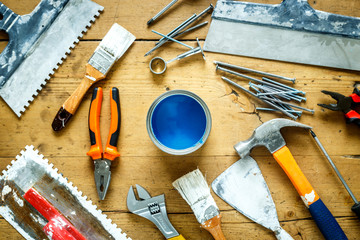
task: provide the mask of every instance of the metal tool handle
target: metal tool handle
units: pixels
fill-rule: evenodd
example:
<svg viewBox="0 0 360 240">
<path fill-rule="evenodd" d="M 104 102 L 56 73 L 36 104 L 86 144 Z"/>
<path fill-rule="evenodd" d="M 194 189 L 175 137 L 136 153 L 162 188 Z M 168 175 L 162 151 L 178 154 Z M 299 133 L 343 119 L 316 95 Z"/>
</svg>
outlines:
<svg viewBox="0 0 360 240">
<path fill-rule="evenodd" d="M 285 146 L 273 153 L 273 155 L 276 160 L 285 172 L 298 192 L 305 204 L 305 205 L 309 207 L 310 212 L 323 235 L 327 240 L 337 239 L 338 240 L 347 239 L 347 238 L 343 231 L 331 213 L 323 203 L 322 201 L 302 172 L 297 164 L 290 151 L 286 146 Z"/>
<path fill-rule="evenodd" d="M 87 155 L 91 157 L 93 160 L 102 159 L 102 151 L 103 153 L 102 147 L 100 131 L 100 116 L 101 108 L 103 93 L 102 88 L 98 87 L 94 89 L 90 106 L 88 122 L 89 126 L 90 139 L 91 145 L 89 152 L 87 152 Z"/>
<path fill-rule="evenodd" d="M 115 87 L 113 87 L 110 92 L 110 96 L 111 118 L 111 123 L 108 137 L 106 147 L 105 146 L 104 158 L 109 160 L 113 160 L 117 157 L 120 156 L 119 152 L 117 150 L 117 143 L 120 131 L 121 116 L 119 90 Z"/>
</svg>

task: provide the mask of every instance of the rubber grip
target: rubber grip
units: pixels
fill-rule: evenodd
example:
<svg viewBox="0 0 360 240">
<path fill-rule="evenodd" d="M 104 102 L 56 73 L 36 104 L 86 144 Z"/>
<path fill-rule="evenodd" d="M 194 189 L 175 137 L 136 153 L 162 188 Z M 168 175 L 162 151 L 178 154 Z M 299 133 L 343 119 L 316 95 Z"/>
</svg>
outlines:
<svg viewBox="0 0 360 240">
<path fill-rule="evenodd" d="M 345 114 L 347 124 L 348 123 L 354 123 L 358 125 L 360 128 L 360 114 L 353 110 L 349 111 L 349 112 Z"/>
<path fill-rule="evenodd" d="M 354 87 L 353 93 L 349 96 L 352 98 L 353 102 L 358 103 L 360 103 L 360 93 L 359 89 L 355 88 Z"/>
<path fill-rule="evenodd" d="M 169 240 L 185 240 L 185 239 L 181 234 L 177 236 L 172 238 L 169 238 Z"/>
<path fill-rule="evenodd" d="M 103 93 L 102 88 L 98 87 L 96 88 L 94 88 L 94 89 L 91 101 L 89 113 L 89 129 L 91 146 L 89 151 L 87 153 L 88 156 L 92 157 L 93 160 L 102 159 L 102 152 L 103 152 L 101 140 L 100 129 L 100 116 L 101 108 Z"/>
<path fill-rule="evenodd" d="M 357 203 L 353 205 L 351 209 L 357 216 L 360 220 L 360 203 Z"/>
<path fill-rule="evenodd" d="M 120 131 L 121 116 L 120 105 L 119 91 L 117 88 L 113 87 L 110 92 L 110 98 L 111 118 L 110 129 L 104 154 L 104 158 L 109 160 L 113 160 L 117 157 L 120 156 L 119 152 L 117 150 L 117 143 Z"/>
<path fill-rule="evenodd" d="M 331 213 L 322 201 L 323 200 L 319 199 L 318 200 L 309 206 L 309 210 L 318 227 L 325 238 L 325 239 L 330 240 L 343 240 L 348 239 L 338 223 Z"/>
</svg>

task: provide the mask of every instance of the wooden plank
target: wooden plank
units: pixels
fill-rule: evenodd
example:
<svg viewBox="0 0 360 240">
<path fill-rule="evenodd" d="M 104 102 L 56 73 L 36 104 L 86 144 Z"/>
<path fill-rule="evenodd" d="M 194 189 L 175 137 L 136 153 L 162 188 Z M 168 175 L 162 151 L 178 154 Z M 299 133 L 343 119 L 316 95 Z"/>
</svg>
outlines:
<svg viewBox="0 0 360 240">
<path fill-rule="evenodd" d="M 210 53 L 206 53 L 207 61 L 203 61 L 201 56 L 195 56 L 170 64 L 165 74 L 159 76 L 151 74 L 147 65 L 153 56 L 160 56 L 168 60 L 185 51 L 183 47 L 173 43 L 168 44 L 147 58 L 142 56 L 152 47 L 157 36 L 150 32 L 151 28 L 165 34 L 192 14 L 198 13 L 216 0 L 203 1 L 181 0 L 162 18 L 150 28 L 146 28 L 146 22 L 170 1 L 158 0 L 146 2 L 133 0 L 114 1 L 94 0 L 105 7 L 104 11 L 80 42 L 20 119 L 15 116 L 4 101 L 0 102 L 0 170 L 4 169 L 26 144 L 32 144 L 42 152 L 55 166 L 133 239 L 162 239 L 161 234 L 151 222 L 128 212 L 126 205 L 126 196 L 130 185 L 140 184 L 153 195 L 165 194 L 169 217 L 174 226 L 187 239 L 212 239 L 209 233 L 200 228 L 190 208 L 171 185 L 173 181 L 198 167 L 206 176 L 209 184 L 222 172 L 240 158 L 233 149 L 234 144 L 250 137 L 254 129 L 263 122 L 283 115 L 274 113 L 256 112 L 254 106 L 264 106 L 259 101 L 221 81 L 221 76 L 232 78 L 247 87 L 248 81 L 215 71 L 214 60 L 227 62 L 298 79 L 294 87 L 306 91 L 308 100 L 301 105 L 316 110 L 314 115 L 304 113 L 299 122 L 311 125 L 356 196 L 360 196 L 359 175 L 359 127 L 345 124 L 342 113 L 319 108 L 316 104 L 334 102 L 331 98 L 320 93 L 324 89 L 349 95 L 359 83 L 358 72 L 340 70 Z M 85 70 L 85 64 L 102 38 L 114 22 L 121 24 L 137 37 L 137 41 L 112 69 L 106 80 L 95 85 L 105 88 L 101 119 L 102 138 L 105 143 L 110 123 L 109 89 L 114 86 L 119 87 L 122 113 L 122 123 L 119 141 L 120 158 L 115 161 L 112 170 L 112 181 L 105 201 L 98 200 L 93 177 L 93 165 L 86 153 L 90 147 L 87 121 L 91 91 L 87 93 L 70 125 L 60 133 L 54 133 L 50 125 L 58 109 L 80 82 Z M 206 102 L 211 111 L 213 123 L 211 133 L 206 143 L 200 150 L 187 156 L 170 156 L 157 149 L 148 136 L 145 123 L 147 111 L 155 98 L 167 90 L 184 89 L 196 93 Z M 360 237 L 359 221 L 351 211 L 352 200 L 309 134 L 305 130 L 288 128 L 282 131 L 288 145 L 300 167 L 338 221 L 350 240 Z M 257 161 L 267 182 L 276 206 L 281 224 L 295 239 L 323 239 L 313 220 L 287 177 L 265 148 L 255 148 L 251 154 Z M 223 231 L 227 239 L 275 239 L 273 233 L 250 221 L 213 194 L 215 200 L 221 210 Z M 356 0 L 328 0 L 309 2 L 314 8 L 324 11 L 360 17 L 360 6 Z M 29 13 L 40 1 L 32 0 L 2 0 L 4 4 L 21 14 Z M 0 239 L 23 239 L 4 219 L 0 217 Z M 208 26 L 182 38 L 195 47 L 195 37 L 199 37 L 202 45 L 207 33 Z M 7 36 L 0 32 L 0 51 L 5 48 Z M 254 2 L 277 4 L 281 0 L 248 0 Z M 210 20 L 210 14 L 202 20 Z"/>
</svg>

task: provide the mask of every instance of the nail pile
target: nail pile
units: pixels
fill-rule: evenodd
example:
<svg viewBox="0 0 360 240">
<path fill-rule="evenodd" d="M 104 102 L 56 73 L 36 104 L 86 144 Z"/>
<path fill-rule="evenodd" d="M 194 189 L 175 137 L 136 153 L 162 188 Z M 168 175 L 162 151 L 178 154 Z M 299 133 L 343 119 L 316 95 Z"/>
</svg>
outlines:
<svg viewBox="0 0 360 240">
<path fill-rule="evenodd" d="M 293 100 L 301 103 L 302 101 L 306 102 L 305 92 L 291 87 L 276 80 L 283 80 L 295 83 L 295 78 L 289 78 L 264 72 L 217 61 L 213 61 L 216 65 L 216 70 L 222 71 L 236 76 L 250 80 L 249 87 L 254 91 L 251 91 L 245 88 L 231 80 L 225 77 L 222 77 L 223 80 L 257 98 L 273 108 L 267 108 L 257 107 L 256 110 L 261 111 L 272 111 L 281 112 L 287 116 L 295 120 L 302 115 L 302 110 L 309 112 L 313 114 L 315 110 L 308 109 L 289 102 Z M 262 80 L 228 69 L 229 68 L 239 70 L 244 72 L 248 72 L 260 75 L 262 76 Z M 301 110 L 294 110 L 294 108 L 299 109 Z"/>
</svg>

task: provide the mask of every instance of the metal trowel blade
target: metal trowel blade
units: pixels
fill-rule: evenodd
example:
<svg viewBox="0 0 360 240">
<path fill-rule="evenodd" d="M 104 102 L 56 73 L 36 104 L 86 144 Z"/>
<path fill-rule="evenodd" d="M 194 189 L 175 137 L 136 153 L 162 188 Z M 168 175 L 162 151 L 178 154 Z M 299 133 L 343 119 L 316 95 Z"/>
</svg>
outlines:
<svg viewBox="0 0 360 240">
<path fill-rule="evenodd" d="M 206 51 L 236 55 L 266 59 L 321 66 L 360 71 L 360 62 L 358 58 L 360 54 L 360 40 L 333 35 L 298 31 L 265 26 L 213 19 L 207 36 L 204 45 L 204 50 Z"/>
<path fill-rule="evenodd" d="M 212 182 L 212 190 L 222 199 L 238 211 L 253 221 L 273 231 L 277 231 L 282 230 L 279 223 L 276 209 L 267 185 L 255 160 L 249 156 L 248 156 L 239 160 L 228 168 Z M 286 239 L 292 239 L 291 237 Z"/>
</svg>

